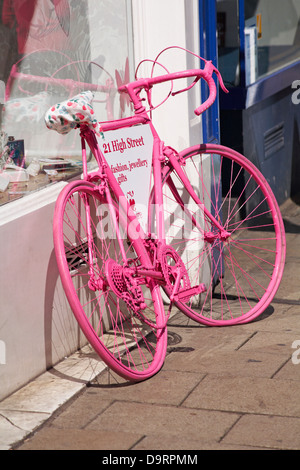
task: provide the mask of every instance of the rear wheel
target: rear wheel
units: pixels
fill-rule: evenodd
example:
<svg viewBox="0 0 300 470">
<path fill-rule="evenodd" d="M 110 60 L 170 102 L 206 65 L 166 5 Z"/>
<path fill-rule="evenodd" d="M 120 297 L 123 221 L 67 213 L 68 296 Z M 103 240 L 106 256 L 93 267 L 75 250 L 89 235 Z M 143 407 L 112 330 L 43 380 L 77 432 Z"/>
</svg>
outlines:
<svg viewBox="0 0 300 470">
<path fill-rule="evenodd" d="M 116 233 L 116 219 L 123 239 L 123 244 L 129 269 L 132 264 L 138 266 L 142 260 L 147 263 L 147 254 L 144 249 L 142 239 L 132 239 L 130 235 L 129 222 L 115 204 L 112 210 L 104 196 L 100 195 L 95 185 L 91 183 L 75 181 L 64 188 L 57 201 L 54 219 L 54 241 L 57 263 L 65 292 L 74 314 L 85 336 L 98 354 L 108 366 L 124 378 L 134 381 L 146 379 L 156 373 L 162 366 L 166 352 L 167 332 L 164 327 L 165 317 L 159 288 L 154 281 L 143 279 L 134 279 L 140 283 L 132 293 L 132 285 L 137 284 L 130 281 L 130 276 L 124 276 L 126 265 Z"/>
<path fill-rule="evenodd" d="M 209 325 L 228 325 L 247 322 L 254 319 L 263 312 L 273 299 L 282 277 L 285 259 L 285 236 L 283 222 L 277 202 L 266 180 L 253 164 L 240 154 L 226 147 L 210 144 L 190 148 L 180 153 L 182 169 L 193 186 L 193 191 L 185 188 L 174 170 L 166 168 L 163 178 L 164 207 L 168 215 L 166 222 L 166 241 L 185 263 L 185 270 L 180 295 L 174 298 L 178 308 L 194 320 Z M 209 212 L 221 226 L 222 231 L 209 219 Z M 167 283 L 165 290 L 169 296 L 172 292 L 172 283 Z M 175 264 L 175 256 L 169 255 L 169 265 Z"/>
</svg>

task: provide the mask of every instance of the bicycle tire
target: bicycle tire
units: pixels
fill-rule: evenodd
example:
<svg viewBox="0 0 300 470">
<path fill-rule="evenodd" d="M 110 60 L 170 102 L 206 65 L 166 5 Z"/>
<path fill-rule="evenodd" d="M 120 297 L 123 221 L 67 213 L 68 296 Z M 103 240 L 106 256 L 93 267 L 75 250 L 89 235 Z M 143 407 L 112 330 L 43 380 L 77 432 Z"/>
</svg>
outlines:
<svg viewBox="0 0 300 470">
<path fill-rule="evenodd" d="M 191 286 L 203 285 L 199 293 L 186 299 L 173 302 L 181 311 L 197 322 L 212 326 L 221 326 L 246 323 L 253 320 L 263 313 L 270 304 L 275 295 L 280 283 L 284 269 L 286 246 L 284 226 L 276 199 L 266 179 L 254 165 L 240 153 L 224 146 L 212 144 L 203 144 L 186 149 L 179 154 L 179 160 L 185 173 L 192 178 L 193 190 L 183 187 L 175 171 L 169 165 L 164 168 L 162 184 L 164 196 L 164 203 L 168 213 L 168 220 L 174 220 L 166 226 L 166 242 L 183 258 Z M 222 223 L 225 230 L 222 236 L 204 212 L 205 208 L 213 214 L 216 220 Z M 169 297 L 173 288 L 171 283 L 164 288 Z M 198 228 L 192 223 L 191 214 L 198 220 Z M 179 188 L 174 190 L 173 183 Z M 174 261 L 170 255 L 170 264 Z M 200 200 L 201 204 L 194 203 Z"/>
<path fill-rule="evenodd" d="M 120 249 L 112 219 L 112 213 L 104 197 L 93 183 L 81 181 L 74 181 L 66 186 L 59 195 L 55 208 L 53 228 L 54 244 L 58 268 L 65 293 L 75 317 L 83 333 L 98 355 L 111 369 L 124 378 L 131 381 L 140 381 L 150 377 L 159 371 L 164 361 L 167 343 L 167 330 L 162 326 L 165 321 L 165 315 L 159 288 L 153 280 L 144 289 L 144 296 L 147 307 L 143 315 L 152 318 L 151 326 L 136 316 L 128 304 L 113 291 L 108 283 L 104 272 L 107 259 L 113 260 L 120 267 Z M 126 253 L 130 259 L 146 257 L 140 238 L 130 239 L 127 221 L 115 205 L 119 226 L 125 235 Z M 93 242 L 88 246 L 88 231 L 86 204 L 87 199 L 91 217 L 90 217 L 93 236 Z M 92 289 L 88 284 L 91 279 L 91 271 L 99 284 Z M 119 280 L 116 273 L 116 285 Z"/>
</svg>

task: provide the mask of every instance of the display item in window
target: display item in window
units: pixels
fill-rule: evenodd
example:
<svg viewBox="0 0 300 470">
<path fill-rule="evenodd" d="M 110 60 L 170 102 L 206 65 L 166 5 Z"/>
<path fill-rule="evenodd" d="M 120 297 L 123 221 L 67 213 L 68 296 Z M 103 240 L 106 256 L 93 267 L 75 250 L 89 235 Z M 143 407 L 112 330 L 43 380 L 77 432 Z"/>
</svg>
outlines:
<svg viewBox="0 0 300 470">
<path fill-rule="evenodd" d="M 33 176 L 33 177 L 38 175 L 40 171 L 40 164 L 38 160 L 37 159 L 33 159 L 31 163 L 29 165 L 27 169 L 27 173 L 31 176 Z"/>
<path fill-rule="evenodd" d="M 25 167 L 25 159 L 24 144 L 24 140 L 15 140 L 14 136 L 9 136 L 8 139 L 7 145 L 9 149 L 9 156 L 12 161 L 16 166 L 21 167 Z"/>
</svg>

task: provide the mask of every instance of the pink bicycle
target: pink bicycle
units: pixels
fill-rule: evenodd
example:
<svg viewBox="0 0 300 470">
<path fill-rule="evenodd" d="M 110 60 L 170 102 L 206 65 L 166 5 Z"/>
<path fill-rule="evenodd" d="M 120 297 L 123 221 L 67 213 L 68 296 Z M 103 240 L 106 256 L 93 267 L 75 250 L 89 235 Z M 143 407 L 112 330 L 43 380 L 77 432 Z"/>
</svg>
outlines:
<svg viewBox="0 0 300 470">
<path fill-rule="evenodd" d="M 258 317 L 272 301 L 282 277 L 285 258 L 285 236 L 282 218 L 275 198 L 266 180 L 253 164 L 240 154 L 224 146 L 213 144 L 201 144 L 179 152 L 164 144 L 158 135 L 141 96 L 144 89 L 151 109 L 151 92 L 154 85 L 168 81 L 172 83 L 181 78 L 192 80 L 191 84 L 172 94 L 190 89 L 202 78 L 208 83 L 210 97 L 194 111 L 198 116 L 213 103 L 216 97 L 216 86 L 212 74 L 217 74 L 222 90 L 226 90 L 219 72 L 210 61 L 205 61 L 204 69 L 195 69 L 138 79 L 119 88 L 119 92 L 129 96 L 134 108 L 134 116 L 100 123 L 104 138 L 98 137 L 85 119 L 77 120 L 82 142 L 83 176 L 81 180 L 69 183 L 62 191 L 57 201 L 54 218 L 54 242 L 58 266 L 65 292 L 78 323 L 92 346 L 109 367 L 127 379 L 135 381 L 146 379 L 156 373 L 163 364 L 167 346 L 167 322 L 170 315 L 179 310 L 194 320 L 208 326 L 222 326 L 246 323 Z M 140 191 L 147 202 L 144 212 L 134 201 L 134 191 L 129 189 L 134 182 L 138 183 Z M 95 157 L 99 168 L 95 172 L 88 173 L 86 159 L 86 142 Z M 55 120 L 50 112 L 47 122 L 50 128 Z M 127 153 L 129 149 L 136 152 L 130 161 Z M 137 170 L 134 178 L 130 180 L 130 174 L 133 169 Z M 70 104 L 76 108 L 76 99 Z M 148 158 L 143 154 L 148 148 Z"/>
</svg>

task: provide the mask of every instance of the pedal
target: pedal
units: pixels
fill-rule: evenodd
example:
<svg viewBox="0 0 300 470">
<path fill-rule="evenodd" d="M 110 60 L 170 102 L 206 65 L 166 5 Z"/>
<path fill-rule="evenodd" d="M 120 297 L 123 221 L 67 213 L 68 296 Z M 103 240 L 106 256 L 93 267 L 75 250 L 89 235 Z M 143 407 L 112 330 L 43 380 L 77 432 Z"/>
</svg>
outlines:
<svg viewBox="0 0 300 470">
<path fill-rule="evenodd" d="M 200 294 L 207 291 L 206 286 L 204 283 L 202 283 L 198 285 L 187 289 L 179 291 L 178 293 L 174 295 L 174 300 L 181 301 L 188 301 L 192 296 Z"/>
</svg>

